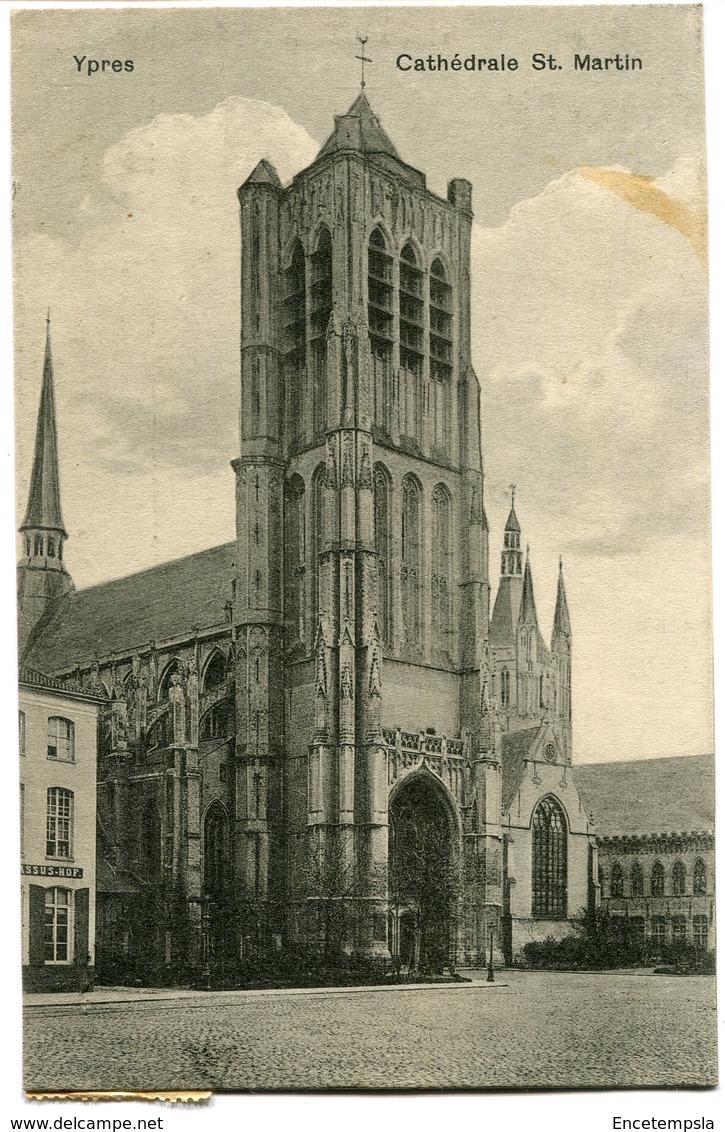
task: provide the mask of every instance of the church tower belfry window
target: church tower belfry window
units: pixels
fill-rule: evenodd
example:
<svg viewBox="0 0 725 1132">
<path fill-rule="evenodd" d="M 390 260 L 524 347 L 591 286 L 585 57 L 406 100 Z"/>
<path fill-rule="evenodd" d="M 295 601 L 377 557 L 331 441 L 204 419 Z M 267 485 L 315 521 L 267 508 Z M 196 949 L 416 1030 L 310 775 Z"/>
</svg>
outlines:
<svg viewBox="0 0 725 1132">
<path fill-rule="evenodd" d="M 387 433 L 391 433 L 392 403 L 393 305 L 393 257 L 389 254 L 387 244 L 380 229 L 376 227 L 370 237 L 368 247 L 368 318 L 371 352 L 374 399 L 374 423 Z"/>
<path fill-rule="evenodd" d="M 448 656 L 450 651 L 451 619 L 451 517 L 450 498 L 445 487 L 440 484 L 433 491 L 432 508 L 432 591 L 433 637 L 434 650 L 440 655 Z"/>
<path fill-rule="evenodd" d="M 306 269 L 304 252 L 300 242 L 296 241 L 287 267 L 284 273 L 284 285 L 282 306 L 283 358 L 284 379 L 287 396 L 288 431 L 290 442 L 295 444 L 300 442 L 303 419 L 306 336 Z"/>
<path fill-rule="evenodd" d="M 423 374 L 424 326 L 423 273 L 418 264 L 418 258 L 412 243 L 408 242 L 401 251 L 399 271 L 400 355 L 401 377 L 399 395 L 399 426 L 401 434 L 418 441 L 420 432 L 420 390 Z"/>
<path fill-rule="evenodd" d="M 325 431 L 327 423 L 327 331 L 332 309 L 332 243 L 329 229 L 323 225 L 318 234 L 315 250 L 311 258 L 311 360 L 313 375 L 313 430 L 316 437 Z"/>
<path fill-rule="evenodd" d="M 452 374 L 452 289 L 447 279 L 445 268 L 440 258 L 436 258 L 431 265 L 430 278 L 430 352 L 431 410 L 433 422 L 433 444 L 440 449 L 446 445 L 450 424 L 450 397 Z"/>
<path fill-rule="evenodd" d="M 378 557 L 378 582 L 377 605 L 380 635 L 384 644 L 389 644 L 392 639 L 390 605 L 390 497 L 388 477 L 382 466 L 376 464 L 374 478 L 374 537 L 375 547 Z"/>
<path fill-rule="evenodd" d="M 403 481 L 402 489 L 403 495 L 401 523 L 401 587 L 404 642 L 408 650 L 420 645 L 421 537 L 421 519 L 420 490 L 416 479 L 411 475 L 407 475 Z"/>
</svg>

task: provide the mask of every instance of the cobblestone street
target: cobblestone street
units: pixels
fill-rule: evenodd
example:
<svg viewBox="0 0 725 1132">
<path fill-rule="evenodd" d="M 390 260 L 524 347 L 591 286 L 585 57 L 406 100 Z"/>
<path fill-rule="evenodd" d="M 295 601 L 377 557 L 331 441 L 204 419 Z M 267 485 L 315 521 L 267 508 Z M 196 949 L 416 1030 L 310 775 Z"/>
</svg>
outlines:
<svg viewBox="0 0 725 1132">
<path fill-rule="evenodd" d="M 627 974 L 538 973 L 509 971 L 498 973 L 494 986 L 482 982 L 426 988 L 204 993 L 137 992 L 136 996 L 94 993 L 90 999 L 29 1005 L 25 1012 L 25 1085 L 28 1090 L 211 1089 L 216 1091 L 366 1088 L 389 1089 L 693 1086 L 714 1084 L 716 1073 L 714 979 Z"/>
</svg>

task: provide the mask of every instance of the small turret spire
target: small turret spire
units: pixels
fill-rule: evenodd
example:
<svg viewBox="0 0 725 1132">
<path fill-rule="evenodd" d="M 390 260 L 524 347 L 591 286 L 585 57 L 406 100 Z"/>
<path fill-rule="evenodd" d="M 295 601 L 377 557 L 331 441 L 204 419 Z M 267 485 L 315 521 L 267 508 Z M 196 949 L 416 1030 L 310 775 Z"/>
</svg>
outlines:
<svg viewBox="0 0 725 1132">
<path fill-rule="evenodd" d="M 559 572 L 557 588 L 557 593 L 552 638 L 553 640 L 558 636 L 562 636 L 567 638 L 571 638 L 571 626 L 566 595 L 563 574 L 563 564 L 560 556 L 559 563 Z"/>
<path fill-rule="evenodd" d="M 519 616 L 519 623 L 526 625 L 537 625 L 537 615 L 534 597 L 532 573 L 530 564 L 529 549 L 527 544 L 526 558 L 525 562 L 523 586 Z"/>
</svg>

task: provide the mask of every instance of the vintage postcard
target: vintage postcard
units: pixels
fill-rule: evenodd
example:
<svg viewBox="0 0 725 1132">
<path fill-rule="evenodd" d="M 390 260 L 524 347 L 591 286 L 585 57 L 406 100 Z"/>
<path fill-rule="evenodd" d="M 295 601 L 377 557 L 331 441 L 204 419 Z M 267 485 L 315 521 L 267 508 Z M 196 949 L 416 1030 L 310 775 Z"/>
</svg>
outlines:
<svg viewBox="0 0 725 1132">
<path fill-rule="evenodd" d="M 706 212 L 702 10 L 693 4 L 621 6 L 16 9 L 12 17 L 12 117 L 24 1086 L 31 1093 L 341 1090 L 642 1089 L 717 1084 Z"/>
</svg>

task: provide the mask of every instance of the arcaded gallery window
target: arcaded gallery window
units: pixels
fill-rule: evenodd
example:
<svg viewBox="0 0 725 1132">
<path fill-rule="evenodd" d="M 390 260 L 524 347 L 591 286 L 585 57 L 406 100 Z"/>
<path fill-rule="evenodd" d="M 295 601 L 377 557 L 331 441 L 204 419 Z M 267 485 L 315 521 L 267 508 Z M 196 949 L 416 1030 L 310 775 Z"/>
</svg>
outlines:
<svg viewBox="0 0 725 1132">
<path fill-rule="evenodd" d="M 69 890 L 59 887 L 47 889 L 45 893 L 44 946 L 44 962 L 50 964 L 63 964 L 71 962 L 71 928 L 72 894 Z"/>
<path fill-rule="evenodd" d="M 642 897 L 644 894 L 644 877 L 642 868 L 639 862 L 635 861 L 632 867 L 630 879 L 631 893 L 632 897 Z"/>
<path fill-rule="evenodd" d="M 705 862 L 699 857 L 695 862 L 693 870 L 693 893 L 696 895 L 704 895 L 707 891 L 707 876 Z"/>
<path fill-rule="evenodd" d="M 678 861 L 673 865 L 672 876 L 672 894 L 675 896 L 681 896 L 685 894 L 686 878 L 686 871 L 683 862 Z"/>
<path fill-rule="evenodd" d="M 656 861 L 652 867 L 651 880 L 651 896 L 664 896 L 664 868 L 660 861 Z"/>
<path fill-rule="evenodd" d="M 62 717 L 49 717 L 48 722 L 47 749 L 47 757 L 64 761 L 74 761 L 74 725 L 71 721 Z"/>
<path fill-rule="evenodd" d="M 539 804 L 534 813 L 532 824 L 532 910 L 534 917 L 544 919 L 562 919 L 566 918 L 567 894 L 567 836 L 565 815 L 559 803 L 552 797 L 545 797 Z"/>
<path fill-rule="evenodd" d="M 58 787 L 52 787 L 47 790 L 46 857 L 71 859 L 72 853 L 73 793 L 69 790 Z"/>
<path fill-rule="evenodd" d="M 610 891 L 611 897 L 622 897 L 624 894 L 624 877 L 621 865 L 616 861 L 612 867 L 610 882 Z"/>
</svg>

